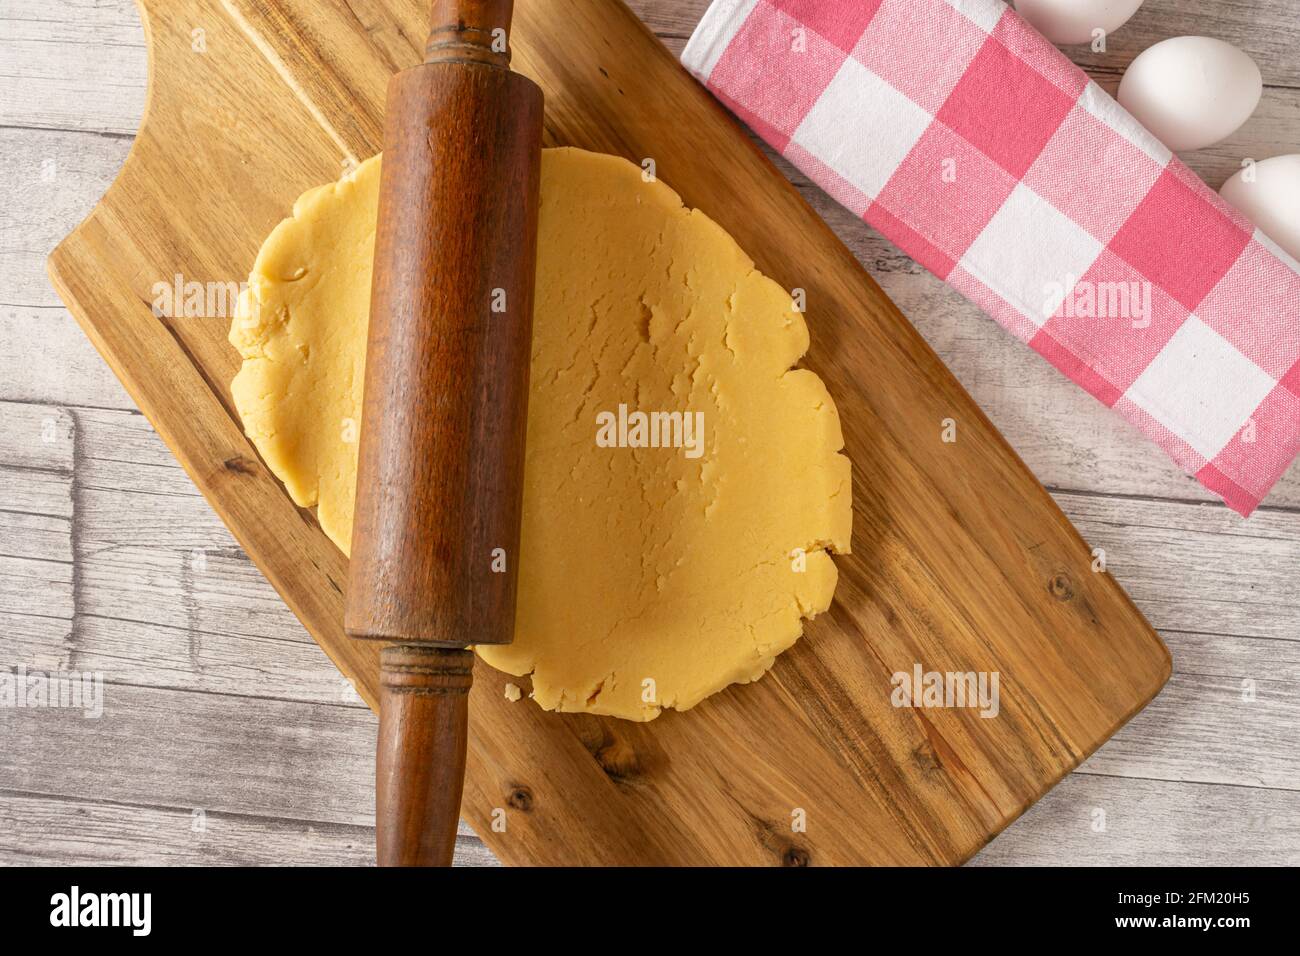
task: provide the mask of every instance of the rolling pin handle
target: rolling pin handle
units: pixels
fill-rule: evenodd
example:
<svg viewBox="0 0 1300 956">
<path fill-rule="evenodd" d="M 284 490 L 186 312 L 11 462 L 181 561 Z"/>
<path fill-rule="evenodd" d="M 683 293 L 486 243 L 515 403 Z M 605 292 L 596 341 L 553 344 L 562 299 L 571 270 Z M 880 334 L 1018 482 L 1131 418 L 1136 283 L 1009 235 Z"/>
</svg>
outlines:
<svg viewBox="0 0 1300 956">
<path fill-rule="evenodd" d="M 465 769 L 468 728 L 468 695 L 472 682 L 473 652 L 466 649 L 419 645 L 391 645 L 381 651 L 380 725 L 376 761 L 376 812 L 379 866 L 450 866 L 454 853 Z"/>
<path fill-rule="evenodd" d="M 513 0 L 434 0 L 431 15 L 432 29 L 425 47 L 425 63 L 456 61 L 478 63 L 508 70 L 511 56 L 508 38 L 513 12 Z"/>
</svg>

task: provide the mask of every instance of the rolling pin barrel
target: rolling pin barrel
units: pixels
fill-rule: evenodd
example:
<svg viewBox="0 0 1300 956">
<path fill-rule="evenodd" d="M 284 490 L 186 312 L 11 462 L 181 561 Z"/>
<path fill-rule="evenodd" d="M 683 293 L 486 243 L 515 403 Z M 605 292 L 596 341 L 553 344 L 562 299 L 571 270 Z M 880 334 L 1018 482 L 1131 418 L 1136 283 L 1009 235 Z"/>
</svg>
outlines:
<svg viewBox="0 0 1300 956">
<path fill-rule="evenodd" d="M 531 81 L 510 71 L 507 35 L 513 3 L 438 1 L 424 64 L 395 75 L 389 85 L 345 629 L 354 638 L 395 642 L 381 654 L 381 720 L 377 772 L 377 824 L 381 864 L 450 863 L 461 793 L 472 660 L 466 645 L 508 643 L 513 635 L 526 431 L 543 94 Z"/>
</svg>

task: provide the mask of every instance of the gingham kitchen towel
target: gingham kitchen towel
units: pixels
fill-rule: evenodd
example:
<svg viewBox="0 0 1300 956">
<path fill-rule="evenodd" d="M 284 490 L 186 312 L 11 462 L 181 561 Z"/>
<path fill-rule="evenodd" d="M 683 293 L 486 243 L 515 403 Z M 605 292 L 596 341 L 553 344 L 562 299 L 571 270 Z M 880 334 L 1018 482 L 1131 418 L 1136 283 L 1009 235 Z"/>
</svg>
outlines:
<svg viewBox="0 0 1300 956">
<path fill-rule="evenodd" d="M 1134 423 L 1187 470 L 1244 516 L 1252 512 L 1300 450 L 1300 266 L 1214 193 L 1068 59 L 999 0 L 715 0 L 683 52 L 684 65 L 756 132 L 843 204 L 1003 324 L 1090 393 Z"/>
</svg>

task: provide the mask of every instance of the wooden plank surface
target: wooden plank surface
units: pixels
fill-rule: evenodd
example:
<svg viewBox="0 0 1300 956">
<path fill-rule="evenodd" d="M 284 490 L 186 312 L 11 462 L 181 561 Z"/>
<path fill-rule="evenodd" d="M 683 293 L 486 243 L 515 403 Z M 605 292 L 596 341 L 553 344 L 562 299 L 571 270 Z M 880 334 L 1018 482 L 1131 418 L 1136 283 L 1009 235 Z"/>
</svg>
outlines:
<svg viewBox="0 0 1300 956">
<path fill-rule="evenodd" d="M 117 171 L 143 102 L 143 45 L 130 3 L 50 3 L 34 0 L 0 7 L 0 66 L 8 76 L 25 69 L 30 95 L 0 104 L 0 132 L 15 168 L 0 223 L 0 354 L 8 373 L 0 381 L 0 515 L 57 521 L 22 543 L 20 559 L 80 565 L 68 595 L 7 593 L 0 664 L 86 661 L 145 696 L 130 699 L 143 733 L 166 733 L 161 717 L 180 695 L 208 698 L 198 711 L 237 752 L 262 736 L 242 719 L 246 699 L 358 711 L 349 753 L 365 752 L 374 728 L 323 656 L 251 566 L 94 354 L 44 282 L 40 263 L 47 251 L 90 207 Z M 1177 672 L 1167 694 L 979 856 L 977 862 L 1298 862 L 1295 750 L 1284 735 L 1295 719 L 1300 613 L 1294 598 L 1294 557 L 1300 537 L 1300 477 L 1294 469 L 1258 517 L 1244 523 L 1213 503 L 1153 448 L 860 224 L 811 191 L 805 193 L 931 342 L 1042 480 L 1092 544 L 1106 543 L 1114 572 L 1170 644 Z M 4 751 L 8 766 L 47 763 L 49 793 L 0 793 L 0 861 L 114 859 L 144 862 L 265 861 L 262 844 L 274 846 L 285 862 L 354 862 L 347 841 L 319 838 L 347 789 L 343 762 L 318 782 L 325 793 L 294 792 L 289 817 L 260 816 L 289 778 L 231 782 L 221 844 L 202 845 L 166 822 L 191 820 L 181 786 L 125 788 L 118 802 L 88 799 L 114 771 L 103 764 L 77 776 L 76 749 L 54 750 L 38 729 Z M 1275 4 L 1210 4 L 1217 22 L 1235 24 L 1236 33 L 1218 32 L 1250 49 L 1253 16 L 1292 31 L 1282 49 L 1296 49 L 1296 25 L 1268 14 Z M 638 13 L 678 47 L 705 4 L 694 1 L 638 3 Z M 210 553 L 198 620 L 177 614 L 193 543 Z M 23 428 L 49 419 L 83 424 L 74 443 L 48 449 Z M 110 62 L 141 80 L 99 101 L 90 96 L 95 70 Z M 176 749 L 162 775 L 183 780 L 209 760 L 207 746 Z M 152 518 L 132 537 L 129 512 L 158 491 Z M 17 837 L 38 823 L 49 838 L 38 854 Z M 466 838 L 464 860 L 484 861 L 482 846 Z M 82 486 L 100 501 L 96 508 L 74 506 Z M 1150 0 L 1178 33 L 1176 9 Z M 1295 93 L 1274 87 L 1279 102 L 1295 111 Z M 1270 130 L 1250 132 L 1258 117 L 1240 134 L 1267 143 Z M 1162 557 L 1170 542 L 1181 548 L 1177 566 Z M 1108 830 L 1093 829 L 1096 811 L 1105 810 Z M 1255 699 L 1242 699 L 1244 681 L 1256 681 Z M 73 101 L 79 109 L 60 121 L 57 109 Z M 48 58 L 34 70 L 30 43 Z M 235 596 L 223 605 L 208 605 L 215 595 Z M 1270 522 L 1267 533 L 1252 532 L 1262 517 Z M 1237 138 L 1218 150 L 1231 157 Z"/>
<path fill-rule="evenodd" d="M 516 9 L 514 64 L 546 90 L 548 141 L 653 160 L 688 205 L 704 207 L 780 285 L 807 289 L 816 344 L 806 361 L 835 394 L 858 487 L 854 554 L 841 557 L 837 601 L 765 680 L 640 727 L 608 719 L 551 716 L 504 701 L 502 676 L 480 666 L 471 717 L 464 816 L 497 854 L 517 863 L 959 863 L 967 859 L 1150 700 L 1169 676 L 1168 652 L 1051 501 L 929 349 L 812 211 L 625 7 L 614 1 L 537 0 Z M 200 5 L 144 3 L 152 57 L 150 107 L 128 163 L 94 213 L 52 253 L 49 270 L 61 297 L 213 506 L 316 639 L 369 703 L 375 702 L 375 650 L 341 633 L 343 561 L 311 519 L 295 508 L 243 438 L 228 393 L 235 362 L 220 325 L 154 314 L 147 307 L 160 276 L 223 282 L 241 271 L 292 196 L 378 148 L 384 92 L 393 69 L 414 61 L 427 10 L 421 2 L 375 10 L 362 29 L 341 5 L 283 1 L 273 4 L 226 2 L 223 17 Z M 974 709 L 894 707 L 890 674 L 913 669 L 998 673 L 1004 690 L 995 720 Z M 148 518 L 148 502 L 131 519 L 129 534 Z M 816 821 L 806 830 L 791 828 L 792 814 Z M 956 442 L 942 437 L 947 421 L 961 430 Z M 203 151 L 175 148 L 198 135 Z"/>
</svg>

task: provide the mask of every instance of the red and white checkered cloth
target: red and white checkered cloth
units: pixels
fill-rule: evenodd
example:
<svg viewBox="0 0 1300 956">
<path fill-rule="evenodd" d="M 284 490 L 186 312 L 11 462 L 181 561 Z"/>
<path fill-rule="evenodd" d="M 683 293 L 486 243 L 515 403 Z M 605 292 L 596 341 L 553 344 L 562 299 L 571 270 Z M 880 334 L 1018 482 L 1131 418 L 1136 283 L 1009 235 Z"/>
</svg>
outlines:
<svg viewBox="0 0 1300 956">
<path fill-rule="evenodd" d="M 999 0 L 714 0 L 683 53 L 684 65 L 756 132 L 843 204 L 999 321 L 1090 393 L 1134 423 L 1200 481 L 1244 516 L 1252 512 L 1300 450 L 1300 266 L 1204 184 L 1078 68 Z"/>
</svg>

